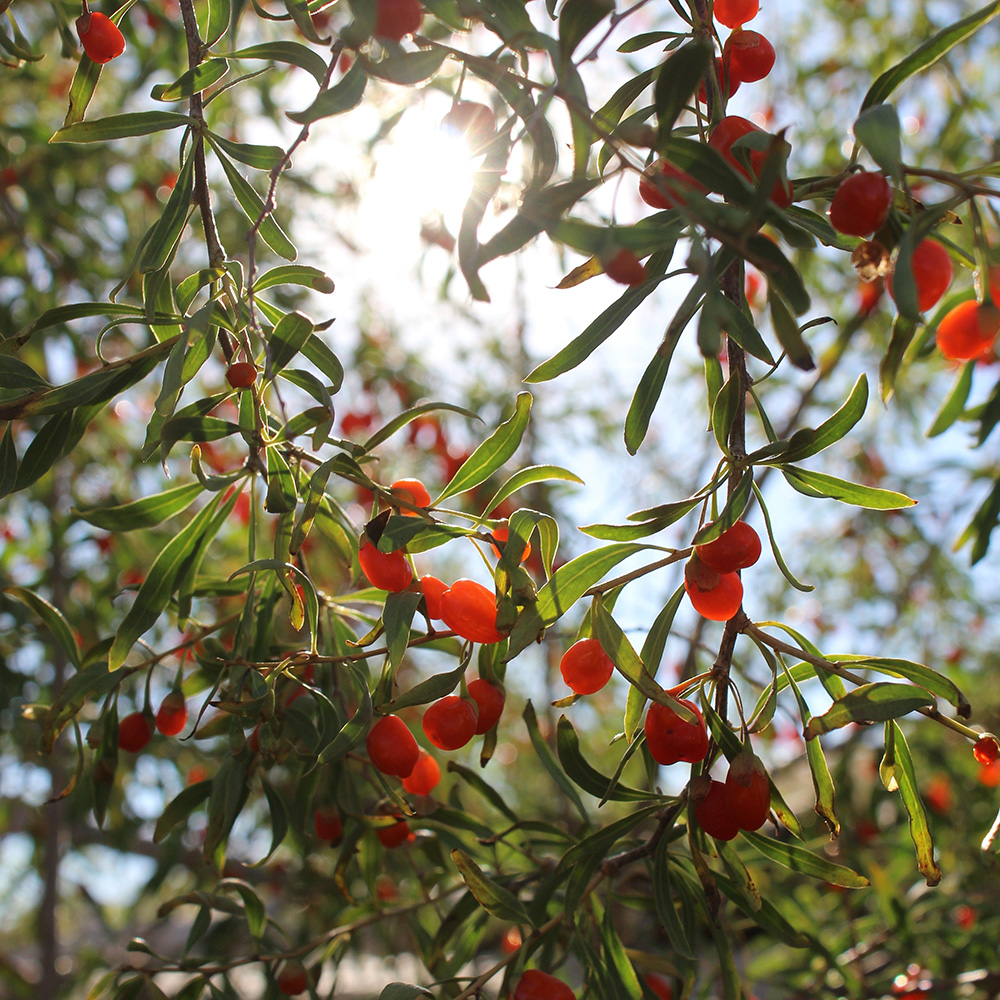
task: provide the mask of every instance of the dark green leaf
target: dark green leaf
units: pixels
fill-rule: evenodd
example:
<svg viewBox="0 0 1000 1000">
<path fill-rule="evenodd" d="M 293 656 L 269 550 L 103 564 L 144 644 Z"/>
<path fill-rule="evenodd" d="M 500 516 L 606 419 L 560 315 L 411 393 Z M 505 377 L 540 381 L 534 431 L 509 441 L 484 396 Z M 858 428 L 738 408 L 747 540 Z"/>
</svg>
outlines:
<svg viewBox="0 0 1000 1000">
<path fill-rule="evenodd" d="M 864 110 L 854 122 L 853 131 L 855 137 L 884 171 L 894 177 L 898 178 L 901 155 L 900 123 L 896 110 L 893 106 L 885 104 L 876 104 Z"/>
<path fill-rule="evenodd" d="M 522 904 L 513 893 L 483 873 L 470 856 L 460 849 L 453 849 L 451 853 L 451 857 L 466 884 L 482 907 L 492 915 L 502 920 L 524 924 L 530 923 L 529 917 Z"/>
<path fill-rule="evenodd" d="M 875 682 L 857 687 L 835 702 L 823 715 L 812 718 L 805 729 L 805 736 L 807 740 L 854 722 L 873 722 L 894 719 L 910 713 L 918 708 L 934 704 L 934 697 L 925 689 L 911 685 L 886 682 Z"/>
<path fill-rule="evenodd" d="M 842 655 L 831 658 L 838 663 L 858 666 L 894 676 L 904 677 L 953 704 L 961 717 L 968 718 L 972 709 L 968 700 L 955 684 L 942 674 L 925 665 L 904 659 L 847 655 Z"/>
<path fill-rule="evenodd" d="M 648 792 L 616 783 L 598 771 L 585 759 L 580 750 L 579 739 L 573 725 L 566 716 L 562 715 L 558 720 L 556 745 L 559 761 L 565 772 L 576 785 L 597 798 L 615 801 L 647 801 L 654 796 Z"/>
<path fill-rule="evenodd" d="M 941 881 L 942 873 L 934 859 L 933 841 L 917 785 L 913 763 L 905 736 L 896 722 L 891 722 L 895 768 L 894 773 L 900 796 L 908 814 L 910 835 L 914 845 L 918 861 L 918 867 L 928 886 L 935 886 Z"/>
<path fill-rule="evenodd" d="M 257 169 L 272 170 L 281 162 L 285 155 L 284 151 L 281 147 L 270 145 L 260 145 L 238 142 L 227 139 L 212 132 L 212 142 L 226 152 L 231 158 Z M 268 274 L 260 276 L 255 284 L 255 288 L 259 290 L 263 287 L 260 283 Z M 332 282 L 330 282 L 330 289 L 332 292 Z M 312 267 L 308 271 L 316 271 Z"/>
<path fill-rule="evenodd" d="M 292 41 L 274 41 L 250 46 L 227 54 L 227 58 L 252 59 L 259 59 L 290 64 L 306 69 L 321 86 L 326 76 L 327 66 L 324 60 L 315 51 L 300 43 Z"/>
<path fill-rule="evenodd" d="M 62 613 L 50 603 L 28 588 L 19 586 L 10 586 L 3 589 L 2 593 L 20 600 L 35 612 L 42 621 L 57 644 L 75 668 L 80 669 L 81 663 L 79 650 L 72 630 Z"/>
<path fill-rule="evenodd" d="M 843 438 L 860 420 L 866 409 L 868 397 L 868 386 L 866 374 L 861 373 L 848 399 L 831 417 L 815 428 L 804 428 L 795 432 L 789 440 L 787 448 L 781 454 L 781 462 L 796 462 L 816 454 Z"/>
<path fill-rule="evenodd" d="M 163 267 L 171 256 L 182 233 L 190 210 L 192 201 L 195 155 L 189 152 L 165 207 L 146 245 L 138 266 L 139 272 L 144 274 L 158 270 Z"/>
<path fill-rule="evenodd" d="M 815 367 L 815 363 L 809 350 L 802 338 L 799 326 L 780 296 L 772 292 L 769 287 L 768 300 L 774 329 L 779 342 L 793 364 L 804 371 L 812 371 Z"/>
<path fill-rule="evenodd" d="M 323 118 L 343 113 L 352 109 L 360 104 L 366 88 L 368 77 L 359 60 L 350 69 L 344 77 L 329 89 L 321 91 L 311 105 L 303 111 L 294 113 L 286 112 L 286 117 L 300 125 L 308 125 Z"/>
<path fill-rule="evenodd" d="M 174 827 L 186 820 L 192 812 L 208 799 L 213 783 L 209 780 L 204 780 L 195 784 L 187 786 L 167 804 L 157 821 L 153 836 L 154 843 L 161 843 Z"/>
<path fill-rule="evenodd" d="M 375 62 L 367 61 L 364 67 L 371 76 L 402 86 L 413 86 L 426 80 L 436 73 L 449 53 L 444 46 L 430 48 L 412 52 L 400 51 L 387 56 Z"/>
<path fill-rule="evenodd" d="M 568 63 L 573 52 L 586 35 L 604 19 L 614 12 L 614 0 L 566 0 L 560 12 L 558 22 L 560 55 L 564 65 Z"/>
<path fill-rule="evenodd" d="M 153 87 L 150 96 L 155 100 L 167 102 L 179 101 L 188 99 L 194 94 L 200 93 L 223 77 L 229 70 L 227 59 L 216 57 L 207 60 L 186 72 L 172 84 L 160 84 Z"/>
<path fill-rule="evenodd" d="M 201 483 L 189 483 L 137 500 L 113 506 L 102 505 L 83 509 L 73 508 L 73 513 L 87 522 L 105 530 L 117 532 L 153 527 L 186 509 L 203 491 Z"/>
<path fill-rule="evenodd" d="M 848 888 L 863 888 L 871 884 L 868 879 L 846 867 L 827 861 L 818 855 L 794 844 L 783 843 L 770 837 L 757 833 L 744 831 L 741 835 L 752 847 L 765 857 L 791 870 L 808 875 L 819 880 Z"/>
<path fill-rule="evenodd" d="M 937 413 L 931 426 L 926 433 L 928 437 L 935 437 L 951 427 L 962 414 L 971 389 L 973 373 L 976 367 L 976 361 L 969 361 L 958 372 L 955 382 Z"/>
<path fill-rule="evenodd" d="M 880 510 L 899 509 L 914 505 L 917 502 L 902 494 L 848 482 L 822 473 L 804 470 L 793 466 L 781 469 L 783 476 L 795 490 L 807 496 L 832 498 L 851 505 Z"/>
<path fill-rule="evenodd" d="M 195 123 L 189 116 L 173 112 L 161 111 L 149 111 L 127 113 L 93 121 L 80 121 L 60 129 L 51 137 L 50 142 L 90 143 L 144 135 Z"/>
<path fill-rule="evenodd" d="M 706 35 L 698 34 L 693 40 L 680 47 L 663 62 L 658 71 L 654 88 L 654 100 L 661 139 L 665 141 L 669 138 L 677 119 L 699 87 L 703 85 L 705 76 L 713 57 L 713 49 Z"/>
<path fill-rule="evenodd" d="M 586 826 L 590 825 L 589 816 L 573 784 L 565 773 L 539 729 L 536 714 L 530 699 L 526 703 L 523 715 L 531 742 L 543 766 L 575 808 Z"/>
</svg>

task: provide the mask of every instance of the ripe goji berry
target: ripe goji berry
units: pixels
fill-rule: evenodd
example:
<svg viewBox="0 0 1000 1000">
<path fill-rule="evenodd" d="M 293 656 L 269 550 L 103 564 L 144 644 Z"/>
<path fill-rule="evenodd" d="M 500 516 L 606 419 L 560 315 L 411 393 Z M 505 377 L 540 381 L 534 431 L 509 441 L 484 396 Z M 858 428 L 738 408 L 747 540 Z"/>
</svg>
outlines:
<svg viewBox="0 0 1000 1000">
<path fill-rule="evenodd" d="M 412 772 L 419 755 L 419 748 L 410 730 L 398 716 L 388 715 L 380 719 L 370 730 L 366 739 L 366 748 L 372 764 L 383 773 L 405 778 Z"/>
<path fill-rule="evenodd" d="M 475 734 L 477 723 L 477 709 L 471 703 L 456 695 L 451 695 L 434 702 L 425 711 L 422 722 L 424 731 L 430 742 L 440 749 L 448 751 L 459 749 L 467 744 Z"/>
<path fill-rule="evenodd" d="M 573 644 L 563 655 L 560 662 L 560 668 L 564 681 L 575 693 L 583 695 L 592 694 L 604 687 L 610 679 L 614 671 L 614 664 L 596 638 L 584 638 Z"/>
<path fill-rule="evenodd" d="M 709 740 L 703 717 L 697 706 L 689 700 L 680 700 L 680 704 L 689 709 L 694 715 L 696 721 L 690 723 L 668 706 L 655 701 L 651 703 L 647 712 L 644 727 L 647 747 L 652 757 L 660 764 L 669 765 L 682 761 L 692 763 L 703 759 L 708 751 Z"/>
</svg>

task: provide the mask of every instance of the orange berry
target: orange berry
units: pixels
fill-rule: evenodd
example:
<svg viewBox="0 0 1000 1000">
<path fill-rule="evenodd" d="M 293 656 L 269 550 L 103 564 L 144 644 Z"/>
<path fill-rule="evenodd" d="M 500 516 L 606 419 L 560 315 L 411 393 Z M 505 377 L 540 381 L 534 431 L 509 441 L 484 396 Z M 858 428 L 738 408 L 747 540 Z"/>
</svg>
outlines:
<svg viewBox="0 0 1000 1000">
<path fill-rule="evenodd" d="M 233 388 L 242 389 L 250 387 L 256 382 L 258 371 L 254 363 L 250 362 L 235 362 L 228 367 L 226 374 L 227 381 Z"/>
<path fill-rule="evenodd" d="M 727 841 L 734 839 L 739 834 L 739 824 L 729 811 L 727 803 L 726 786 L 723 782 L 702 775 L 692 780 L 690 788 L 690 797 L 696 822 L 707 834 L 718 840 Z"/>
<path fill-rule="evenodd" d="M 505 695 L 501 690 L 482 678 L 477 678 L 467 685 L 468 692 L 478 706 L 478 718 L 475 732 L 478 736 L 484 734 L 496 725 L 502 714 L 505 703 Z"/>
<path fill-rule="evenodd" d="M 995 788 L 1000 786 L 1000 760 L 983 765 L 979 768 L 978 779 L 980 783 L 989 788 Z"/>
<path fill-rule="evenodd" d="M 411 774 L 419 756 L 419 748 L 410 730 L 398 716 L 388 715 L 380 719 L 370 730 L 366 739 L 366 748 L 372 764 L 383 773 L 405 778 Z"/>
<path fill-rule="evenodd" d="M 730 80 L 737 84 L 756 82 L 766 77 L 773 67 L 776 58 L 774 48 L 767 38 L 758 32 L 737 28 L 731 33 L 724 46 L 723 57 L 728 66 Z"/>
<path fill-rule="evenodd" d="M 721 24 L 730 28 L 737 28 L 754 18 L 759 10 L 759 0 L 715 0 L 713 7 L 713 17 Z"/>
<path fill-rule="evenodd" d="M 410 830 L 407 822 L 400 817 L 397 822 L 388 826 L 383 826 L 376 829 L 376 836 L 385 848 L 395 848 L 408 841 L 416 839 Z"/>
<path fill-rule="evenodd" d="M 164 698 L 157 711 L 155 722 L 157 728 L 162 734 L 170 736 L 178 734 L 186 725 L 187 713 L 186 703 L 183 694 L 178 691 L 173 691 Z"/>
<path fill-rule="evenodd" d="M 502 638 L 496 628 L 496 608 L 494 594 L 484 586 L 469 579 L 458 579 L 442 595 L 440 601 L 441 618 L 450 629 L 463 638 L 475 642 L 488 644 L 498 642 Z"/>
<path fill-rule="evenodd" d="M 720 574 L 729 573 L 746 568 L 756 563 L 761 553 L 761 541 L 756 531 L 746 522 L 738 521 L 712 541 L 695 547 L 699 559 L 706 565 Z"/>
<path fill-rule="evenodd" d="M 949 814 L 953 810 L 954 796 L 950 779 L 946 774 L 939 774 L 934 776 L 928 781 L 924 791 L 924 796 L 930 809 L 935 813 L 942 816 Z"/>
<path fill-rule="evenodd" d="M 118 744 L 119 748 L 131 753 L 137 753 L 148 745 L 154 732 L 154 724 L 152 718 L 142 712 L 136 711 L 126 716 L 120 720 L 119 727 Z"/>
<path fill-rule="evenodd" d="M 458 696 L 453 695 L 442 698 L 430 705 L 425 711 L 422 722 L 424 731 L 428 739 L 439 749 L 449 751 L 459 749 L 467 744 L 475 734 L 477 723 L 477 711 L 474 705 Z"/>
<path fill-rule="evenodd" d="M 732 97 L 739 89 L 741 81 L 732 74 L 727 60 L 720 56 L 715 58 L 715 74 L 724 98 Z M 706 72 L 706 80 L 701 84 L 697 96 L 697 100 L 704 105 L 708 103 L 709 84 Z"/>
<path fill-rule="evenodd" d="M 428 795 L 438 785 L 441 775 L 440 767 L 434 757 L 424 750 L 420 750 L 418 759 L 412 771 L 402 782 L 404 788 L 409 794 L 420 795 Z"/>
<path fill-rule="evenodd" d="M 520 930 L 516 927 L 508 927 L 501 940 L 501 950 L 506 954 L 512 954 L 518 950 L 522 944 L 522 936 Z"/>
<path fill-rule="evenodd" d="M 423 8 L 419 0 L 375 0 L 375 13 L 376 19 L 374 33 L 377 37 L 397 41 L 414 32 L 419 28 L 423 15 Z"/>
<path fill-rule="evenodd" d="M 837 231 L 850 235 L 867 236 L 879 229 L 884 222 L 893 203 L 893 191 L 885 177 L 880 173 L 861 171 L 849 176 L 840 183 L 833 197 L 829 211 L 831 224 Z"/>
<path fill-rule="evenodd" d="M 766 770 L 758 757 L 748 748 L 738 754 L 730 764 L 725 783 L 726 805 L 728 813 L 740 829 L 753 831 L 760 828 L 768 818 L 770 807 L 770 786 Z"/>
<path fill-rule="evenodd" d="M 318 839 L 329 842 L 334 845 L 340 841 L 343 833 L 343 825 L 339 812 L 334 804 L 326 804 L 316 808 L 314 814 L 314 829 Z"/>
<path fill-rule="evenodd" d="M 575 1000 L 575 994 L 564 982 L 540 970 L 532 969 L 523 973 L 512 995 L 512 1000 Z"/>
<path fill-rule="evenodd" d="M 743 589 L 741 579 L 735 572 L 717 573 L 704 565 L 696 554 L 688 562 L 685 568 L 684 586 L 693 606 L 697 612 L 707 619 L 715 621 L 727 621 L 736 614 L 742 603 Z M 717 578 L 713 582 L 712 575 Z"/>
<path fill-rule="evenodd" d="M 689 723 L 669 707 L 658 702 L 651 702 L 646 716 L 644 727 L 647 747 L 654 760 L 663 765 L 670 765 L 681 761 L 691 763 L 703 760 L 708 750 L 709 739 L 703 717 L 697 706 L 690 700 L 680 700 L 681 704 L 692 711 L 698 721 Z"/>
<path fill-rule="evenodd" d="M 632 251 L 625 248 L 621 248 L 601 260 L 605 274 L 616 282 L 630 286 L 644 283 L 648 278 L 648 273 L 644 265 Z"/>
<path fill-rule="evenodd" d="M 910 264 L 916 289 L 919 312 L 925 312 L 937 303 L 951 284 L 953 276 L 953 266 L 947 250 L 938 242 L 930 238 L 926 238 L 915 247 L 910 259 Z M 886 277 L 885 287 L 889 295 L 893 298 L 893 278 L 895 266 Z"/>
<path fill-rule="evenodd" d="M 433 620 L 442 621 L 441 610 L 441 597 L 448 588 L 441 580 L 431 575 L 421 577 L 419 583 L 425 599 L 428 617 Z"/>
<path fill-rule="evenodd" d="M 936 340 L 938 348 L 945 357 L 951 360 L 966 361 L 977 358 L 991 347 L 1000 329 L 1000 308 L 991 303 L 979 303 L 975 300 L 968 300 L 960 303 L 946 313 L 938 325 Z"/>
<path fill-rule="evenodd" d="M 393 483 L 390 488 L 393 495 L 417 507 L 425 508 L 430 506 L 431 500 L 429 493 L 423 483 L 417 479 L 402 479 Z M 400 507 L 400 514 L 411 516 L 418 516 L 416 512 Z"/>
<path fill-rule="evenodd" d="M 706 188 L 686 173 L 664 159 L 659 158 L 649 165 L 640 176 L 638 191 L 642 200 L 652 207 L 660 209 L 670 209 L 686 204 L 685 189 L 702 193 Z"/>
<path fill-rule="evenodd" d="M 398 592 L 408 589 L 413 579 L 413 573 L 402 549 L 387 553 L 383 553 L 367 538 L 359 550 L 359 563 L 364 574 L 374 587 L 391 592 Z"/>
<path fill-rule="evenodd" d="M 709 143 L 715 149 L 740 173 L 749 179 L 753 179 L 747 170 L 737 159 L 731 148 L 737 140 L 750 133 L 763 131 L 747 119 L 737 116 L 726 116 L 718 122 L 710 134 Z M 770 194 L 771 201 L 780 208 L 788 207 L 792 201 L 792 192 L 790 186 L 786 186 L 779 177 Z M 764 150 L 750 150 L 749 161 L 754 178 L 759 174 L 767 155 Z"/>
<path fill-rule="evenodd" d="M 505 525 L 501 525 L 494 529 L 490 532 L 495 540 L 505 546 L 509 538 L 509 528 Z M 526 542 L 519 561 L 523 563 L 531 554 L 531 544 Z M 496 545 L 491 543 L 491 547 L 497 558 L 501 558 L 502 552 Z"/>
<path fill-rule="evenodd" d="M 125 48 L 125 39 L 118 27 L 110 18 L 100 12 L 90 12 L 81 15 L 76 21 L 77 30 L 85 52 L 92 61 L 99 64 L 104 64 L 122 54 Z"/>
<path fill-rule="evenodd" d="M 1000 744 L 995 736 L 991 733 L 983 733 L 973 746 L 973 754 L 977 762 L 983 765 L 987 765 L 996 761 L 1000 756 Z"/>
<path fill-rule="evenodd" d="M 564 681 L 575 693 L 585 695 L 594 693 L 604 687 L 610 679 L 614 671 L 614 664 L 596 638 L 584 638 L 572 645 L 564 654 L 560 662 L 560 668 Z"/>
</svg>

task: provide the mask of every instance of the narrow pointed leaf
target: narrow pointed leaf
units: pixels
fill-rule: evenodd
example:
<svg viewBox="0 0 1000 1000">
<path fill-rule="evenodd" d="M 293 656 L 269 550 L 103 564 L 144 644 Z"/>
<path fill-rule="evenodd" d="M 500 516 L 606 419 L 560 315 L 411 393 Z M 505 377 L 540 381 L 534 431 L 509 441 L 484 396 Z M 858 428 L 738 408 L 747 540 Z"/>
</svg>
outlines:
<svg viewBox="0 0 1000 1000">
<path fill-rule="evenodd" d="M 887 682 L 875 682 L 857 687 L 835 702 L 823 715 L 812 717 L 805 729 L 805 738 L 809 740 L 854 722 L 875 722 L 898 718 L 919 708 L 935 704 L 933 696 L 925 689 L 906 684 Z"/>
</svg>

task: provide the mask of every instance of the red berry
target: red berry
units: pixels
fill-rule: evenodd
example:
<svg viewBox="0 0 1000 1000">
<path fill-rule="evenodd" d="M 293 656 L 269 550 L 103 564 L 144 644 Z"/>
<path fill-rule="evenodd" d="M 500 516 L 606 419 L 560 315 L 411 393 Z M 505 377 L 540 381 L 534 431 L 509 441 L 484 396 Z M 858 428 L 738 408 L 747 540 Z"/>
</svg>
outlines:
<svg viewBox="0 0 1000 1000">
<path fill-rule="evenodd" d="M 366 748 L 372 764 L 383 773 L 405 778 L 412 772 L 419 756 L 419 748 L 410 730 L 398 716 L 389 715 L 380 719 L 370 730 L 366 740 Z"/>
<path fill-rule="evenodd" d="M 339 842 L 342 836 L 343 826 L 341 818 L 335 805 L 327 804 L 316 808 L 314 815 L 314 829 L 318 839 L 335 844 Z"/>
<path fill-rule="evenodd" d="M 522 943 L 522 936 L 520 930 L 516 927 L 508 927 L 504 933 L 500 944 L 502 951 L 506 954 L 512 954 L 520 949 Z"/>
<path fill-rule="evenodd" d="M 737 28 L 754 18 L 759 10 L 759 0 L 715 0 L 713 7 L 713 15 L 720 24 L 730 28 Z"/>
<path fill-rule="evenodd" d="M 644 170 L 639 180 L 638 191 L 642 200 L 652 207 L 660 209 L 671 209 L 687 203 L 685 190 L 704 192 L 706 188 L 686 173 L 664 159 L 658 158 Z"/>
<path fill-rule="evenodd" d="M 294 996 L 305 992 L 308 987 L 308 977 L 307 972 L 302 963 L 296 960 L 289 960 L 284 965 L 277 978 L 278 987 L 284 995 Z"/>
<path fill-rule="evenodd" d="M 136 711 L 120 719 L 118 741 L 119 748 L 131 753 L 137 753 L 148 745 L 154 732 L 154 724 L 152 718 L 142 712 Z"/>
<path fill-rule="evenodd" d="M 173 691 L 164 698 L 157 711 L 155 723 L 158 730 L 164 735 L 171 736 L 178 734 L 186 725 L 187 717 L 187 709 L 183 694 L 178 691 Z"/>
<path fill-rule="evenodd" d="M 374 587 L 391 592 L 398 592 L 408 589 L 413 579 L 413 573 L 402 549 L 385 554 L 367 539 L 359 550 L 359 563 L 364 574 Z"/>
<path fill-rule="evenodd" d="M 752 566 L 759 559 L 761 552 L 761 543 L 757 532 L 745 522 L 738 521 L 712 541 L 695 547 L 699 559 L 706 565 L 720 574 L 729 573 Z"/>
<path fill-rule="evenodd" d="M 954 803 L 954 796 L 950 778 L 945 774 L 936 774 L 927 783 L 924 793 L 928 806 L 938 815 L 946 815 L 952 811 Z"/>
<path fill-rule="evenodd" d="M 564 982 L 540 970 L 531 969 L 523 973 L 512 995 L 512 1000 L 575 1000 L 575 994 Z"/>
<path fill-rule="evenodd" d="M 439 783 L 441 775 L 440 767 L 436 760 L 428 752 L 421 750 L 416 763 L 410 775 L 403 779 L 402 783 L 404 788 L 408 793 L 416 795 L 428 795 Z"/>
<path fill-rule="evenodd" d="M 991 303 L 979 303 L 974 300 L 968 300 L 959 304 L 947 312 L 938 325 L 936 340 L 938 348 L 945 357 L 951 360 L 968 361 L 978 357 L 991 347 L 1000 329 L 1000 308 Z"/>
<path fill-rule="evenodd" d="M 731 33 L 724 46 L 723 57 L 729 68 L 729 79 L 737 84 L 756 82 L 766 77 L 773 67 L 776 57 L 774 48 L 765 36 L 755 31 L 738 28 Z"/>
<path fill-rule="evenodd" d="M 673 1000 L 673 991 L 671 982 L 666 977 L 653 973 L 646 976 L 645 981 L 646 986 L 661 1000 Z"/>
<path fill-rule="evenodd" d="M 983 765 L 989 764 L 1000 758 L 1000 743 L 998 743 L 996 736 L 990 733 L 984 733 L 975 743 L 973 749 L 973 754 L 977 762 Z"/>
<path fill-rule="evenodd" d="M 601 262 L 605 273 L 616 282 L 630 286 L 644 283 L 648 278 L 648 273 L 645 267 L 632 251 L 626 248 L 622 248 L 603 258 Z"/>
<path fill-rule="evenodd" d="M 431 500 L 429 493 L 423 483 L 417 479 L 402 479 L 393 483 L 390 488 L 393 495 L 417 507 L 425 508 L 430 506 Z M 415 511 L 400 507 L 400 513 L 411 516 L 418 516 Z"/>
<path fill-rule="evenodd" d="M 734 839 L 739 832 L 739 825 L 728 809 L 725 783 L 709 778 L 705 774 L 691 781 L 690 796 L 695 819 L 700 827 L 708 834 L 717 840 L 728 841 Z"/>
<path fill-rule="evenodd" d="M 419 0 L 375 0 L 375 21 L 374 34 L 378 37 L 398 41 L 419 28 L 423 15 L 423 8 Z"/>
<path fill-rule="evenodd" d="M 494 138 L 496 127 L 496 119 L 492 110 L 487 106 L 478 102 L 457 100 L 441 122 L 442 129 L 462 137 L 472 151 L 477 151 Z"/>
<path fill-rule="evenodd" d="M 995 761 L 980 767 L 977 777 L 980 783 L 989 788 L 995 788 L 1000 785 L 1000 761 Z"/>
<path fill-rule="evenodd" d="M 501 690 L 484 679 L 479 678 L 469 682 L 467 688 L 469 694 L 478 705 L 478 718 L 475 732 L 478 736 L 484 734 L 496 725 L 502 714 L 505 703 L 505 695 Z"/>
<path fill-rule="evenodd" d="M 442 620 L 441 611 L 441 597 L 448 588 L 441 580 L 431 575 L 424 575 L 419 581 L 421 589 L 424 595 L 428 616 L 432 620 Z"/>
<path fill-rule="evenodd" d="M 502 638 L 496 628 L 496 608 L 494 594 L 484 586 L 469 579 L 458 579 L 442 595 L 440 601 L 441 618 L 449 628 L 463 638 L 478 643 L 496 643 Z"/>
<path fill-rule="evenodd" d="M 947 250 L 938 242 L 930 238 L 926 238 L 915 247 L 910 259 L 912 273 L 917 293 L 918 308 L 920 312 L 925 312 L 936 304 L 951 284 L 953 276 L 953 266 Z M 886 277 L 886 290 L 893 297 L 893 268 Z"/>
<path fill-rule="evenodd" d="M 712 131 L 708 142 L 740 173 L 748 179 L 752 179 L 750 174 L 738 160 L 732 150 L 732 146 L 746 134 L 763 131 L 747 119 L 737 116 L 726 116 L 718 122 Z M 792 191 L 779 179 L 775 184 L 769 197 L 778 207 L 788 207 L 792 200 Z M 767 155 L 764 150 L 749 150 L 749 161 L 754 177 L 759 174 Z"/>
<path fill-rule="evenodd" d="M 709 739 L 703 717 L 695 704 L 688 700 L 681 700 L 680 704 L 691 710 L 696 718 L 697 722 L 688 722 L 669 707 L 658 702 L 651 702 L 644 724 L 644 731 L 649 752 L 658 763 L 668 765 L 681 761 L 691 763 L 703 760 L 708 750 Z"/>
<path fill-rule="evenodd" d="M 881 227 L 887 217 L 893 202 L 893 190 L 884 176 L 879 173 L 862 171 L 850 175 L 840 183 L 833 197 L 829 211 L 831 224 L 838 232 L 858 236 L 868 236 Z"/>
<path fill-rule="evenodd" d="M 81 15 L 76 21 L 77 30 L 86 55 L 95 63 L 104 64 L 122 54 L 125 48 L 125 39 L 116 24 L 104 14 L 97 12 L 90 12 Z"/>
<path fill-rule="evenodd" d="M 405 819 L 398 818 L 397 822 L 388 826 L 384 826 L 376 828 L 376 838 L 387 848 L 394 848 L 414 838 Z"/>
<path fill-rule="evenodd" d="M 697 612 L 707 619 L 715 621 L 728 621 L 736 614 L 742 603 L 743 589 L 740 577 L 734 572 L 719 573 L 704 565 L 696 554 L 688 562 L 685 568 L 684 586 L 693 606 Z"/>
<path fill-rule="evenodd" d="M 739 89 L 741 81 L 732 74 L 727 60 L 720 56 L 715 58 L 715 77 L 718 82 L 724 98 L 732 97 Z M 707 104 L 710 85 L 707 79 L 700 86 L 697 97 L 698 101 L 703 104 Z"/>
<path fill-rule="evenodd" d="M 564 654 L 560 662 L 560 668 L 564 681 L 575 693 L 585 695 L 594 693 L 604 687 L 610 679 L 614 671 L 614 664 L 596 638 L 584 638 L 572 645 Z"/>
<path fill-rule="evenodd" d="M 505 546 L 509 538 L 509 528 L 505 525 L 500 525 L 490 531 L 495 540 Z M 523 563 L 530 555 L 532 550 L 530 544 L 526 542 L 519 561 Z M 498 546 L 491 543 L 491 547 L 497 558 L 501 558 L 502 553 Z"/>
<path fill-rule="evenodd" d="M 256 382 L 258 372 L 256 366 L 251 362 L 235 362 L 228 367 L 226 374 L 227 381 L 233 388 L 242 389 L 250 387 Z"/>
<path fill-rule="evenodd" d="M 459 749 L 467 744 L 475 734 L 477 723 L 477 711 L 474 705 L 458 696 L 452 695 L 441 699 L 430 705 L 425 711 L 422 722 L 424 731 L 431 743 L 440 749 L 448 751 Z"/>
<path fill-rule="evenodd" d="M 953 910 L 954 919 L 961 929 L 968 930 L 972 928 L 976 922 L 976 913 L 975 909 L 967 904 L 960 904 Z"/>
<path fill-rule="evenodd" d="M 751 751 L 747 749 L 740 752 L 731 762 L 725 784 L 727 811 L 739 828 L 745 830 L 757 830 L 767 819 L 770 807 L 770 785 L 766 771 L 760 759 Z"/>
</svg>

